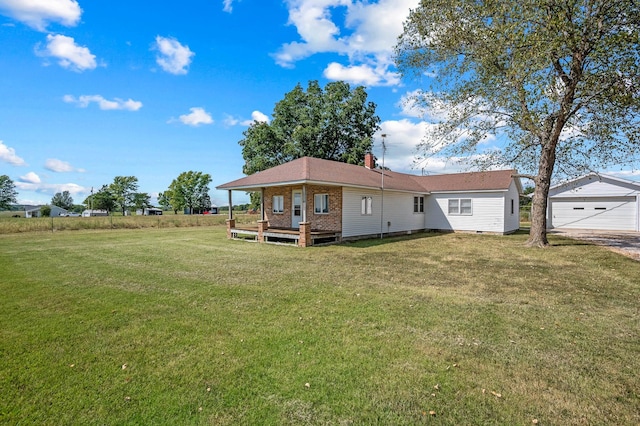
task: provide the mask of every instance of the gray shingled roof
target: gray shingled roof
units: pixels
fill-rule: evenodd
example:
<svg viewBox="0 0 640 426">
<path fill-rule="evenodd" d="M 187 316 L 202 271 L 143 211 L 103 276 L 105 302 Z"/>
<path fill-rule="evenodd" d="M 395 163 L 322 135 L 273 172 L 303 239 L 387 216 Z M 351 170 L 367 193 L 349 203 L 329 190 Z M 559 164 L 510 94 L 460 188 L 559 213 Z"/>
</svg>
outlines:
<svg viewBox="0 0 640 426">
<path fill-rule="evenodd" d="M 378 169 L 369 169 L 365 167 L 333 161 L 309 157 L 303 157 L 287 163 L 217 186 L 217 189 L 238 190 L 257 190 L 262 187 L 302 184 L 318 184 L 370 188 L 380 188 L 382 181 L 382 171 Z M 419 176 L 389 171 L 384 171 L 384 188 L 390 190 L 425 193 L 432 192 L 499 190 L 507 190 L 515 170 L 462 173 L 427 176 Z"/>
</svg>

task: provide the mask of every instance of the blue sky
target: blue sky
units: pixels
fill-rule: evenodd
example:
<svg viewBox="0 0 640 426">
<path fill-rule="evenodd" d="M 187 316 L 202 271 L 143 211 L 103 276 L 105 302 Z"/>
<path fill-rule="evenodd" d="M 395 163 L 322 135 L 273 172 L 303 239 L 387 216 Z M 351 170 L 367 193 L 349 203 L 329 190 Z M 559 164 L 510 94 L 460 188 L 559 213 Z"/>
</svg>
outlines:
<svg viewBox="0 0 640 426">
<path fill-rule="evenodd" d="M 56 192 L 70 191 L 76 203 L 82 202 L 92 189 L 112 182 L 115 176 L 137 176 L 140 190 L 157 196 L 182 172 L 192 170 L 212 175 L 211 194 L 214 204 L 226 205 L 226 193 L 214 190 L 215 186 L 242 177 L 243 160 L 238 142 L 251 120 L 269 120 L 275 104 L 299 82 L 306 87 L 308 80 L 319 80 L 322 86 L 336 79 L 367 87 L 369 99 L 377 104 L 382 128 L 375 139 L 374 154 L 382 157 L 380 133 L 387 133 L 386 165 L 397 171 L 440 173 L 459 170 L 450 160 L 434 158 L 413 168 L 414 149 L 430 125 L 420 119 L 422 115 L 402 102 L 418 87 L 414 82 L 400 80 L 390 56 L 409 9 L 417 6 L 419 0 L 388 0 L 368 1 L 346 0 L 192 0 L 188 2 L 157 2 L 65 0 L 0 0 L 0 174 L 7 174 L 17 185 L 19 203 L 48 203 Z M 234 202 L 246 202 L 244 195 L 234 194 Z"/>
</svg>

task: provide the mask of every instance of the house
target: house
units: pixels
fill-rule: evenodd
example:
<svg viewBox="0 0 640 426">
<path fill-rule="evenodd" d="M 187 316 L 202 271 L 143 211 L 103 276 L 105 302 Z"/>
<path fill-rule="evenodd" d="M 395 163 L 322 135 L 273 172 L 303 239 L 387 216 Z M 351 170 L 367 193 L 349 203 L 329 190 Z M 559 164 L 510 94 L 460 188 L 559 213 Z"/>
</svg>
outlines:
<svg viewBox="0 0 640 426">
<path fill-rule="evenodd" d="M 364 167 L 316 158 L 304 157 L 216 187 L 228 190 L 230 207 L 232 203 L 232 191 L 261 192 L 261 218 L 256 229 L 236 227 L 231 208 L 228 223 L 228 238 L 249 234 L 259 241 L 279 241 L 289 239 L 304 247 L 321 241 L 350 239 L 433 230 L 479 232 L 505 234 L 519 230 L 519 195 L 522 191 L 520 181 L 514 170 L 463 173 L 432 176 L 421 176 L 376 169 L 373 154 L 367 154 Z"/>
<path fill-rule="evenodd" d="M 547 216 L 547 227 L 552 228 L 640 231 L 640 183 L 601 174 L 592 173 L 576 179 L 554 186 L 550 188 Z"/>
<path fill-rule="evenodd" d="M 35 206 L 25 210 L 25 217 L 27 218 L 42 217 L 41 210 L 41 206 Z M 69 213 L 67 210 L 55 205 L 50 205 L 51 211 L 49 216 L 52 217 L 64 216 Z"/>
</svg>

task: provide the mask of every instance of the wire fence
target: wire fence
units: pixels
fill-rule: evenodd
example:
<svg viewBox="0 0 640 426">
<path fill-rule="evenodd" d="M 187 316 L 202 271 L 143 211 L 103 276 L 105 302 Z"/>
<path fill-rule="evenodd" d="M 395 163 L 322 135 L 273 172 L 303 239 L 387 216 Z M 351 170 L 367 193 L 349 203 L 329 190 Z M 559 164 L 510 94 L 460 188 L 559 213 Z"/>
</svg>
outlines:
<svg viewBox="0 0 640 426">
<path fill-rule="evenodd" d="M 225 214 L 215 215 L 174 215 L 145 216 L 116 216 L 112 215 L 100 217 L 47 217 L 35 218 L 13 217 L 0 217 L 0 234 L 36 232 L 51 232 L 73 230 L 97 230 L 120 229 L 167 228 L 210 226 L 220 226 L 225 225 L 225 220 L 229 217 Z M 246 224 L 254 222 L 258 219 L 255 214 L 233 214 L 237 224 Z"/>
</svg>

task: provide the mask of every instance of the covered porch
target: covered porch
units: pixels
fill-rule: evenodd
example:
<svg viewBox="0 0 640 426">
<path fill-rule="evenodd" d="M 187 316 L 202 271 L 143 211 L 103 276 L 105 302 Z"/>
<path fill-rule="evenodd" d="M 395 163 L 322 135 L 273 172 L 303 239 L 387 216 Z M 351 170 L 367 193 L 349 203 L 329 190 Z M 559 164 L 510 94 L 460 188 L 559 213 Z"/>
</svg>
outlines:
<svg viewBox="0 0 640 426">
<path fill-rule="evenodd" d="M 227 237 L 233 239 L 266 243 L 295 245 L 301 247 L 340 242 L 343 237 L 339 220 L 326 220 L 339 217 L 340 209 L 320 215 L 313 212 L 313 193 L 320 191 L 324 194 L 330 192 L 336 191 L 331 197 L 333 205 L 337 207 L 340 201 L 340 188 L 328 188 L 311 185 L 311 191 L 307 184 L 301 185 L 287 185 L 272 187 L 251 188 L 256 192 L 260 192 L 260 215 L 255 224 L 248 224 L 237 225 L 233 215 L 232 189 L 228 189 L 229 216 L 226 221 Z M 273 204 L 276 198 L 280 198 L 280 204 Z"/>
<path fill-rule="evenodd" d="M 341 241 L 341 232 L 337 231 L 313 230 L 301 223 L 300 229 L 288 228 L 268 228 L 265 223 L 260 223 L 253 225 L 229 226 L 236 223 L 234 219 L 227 219 L 227 232 L 230 239 L 279 244 L 290 244 L 302 247 L 315 245 L 335 243 Z"/>
</svg>

